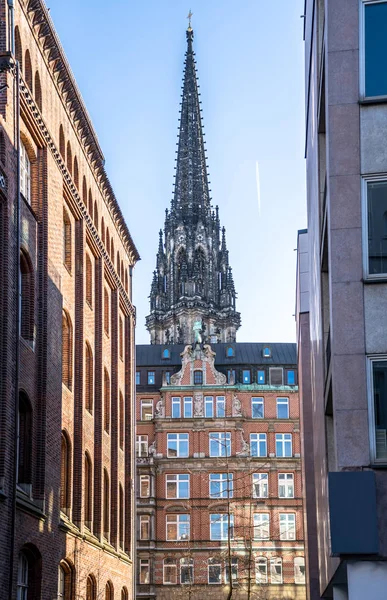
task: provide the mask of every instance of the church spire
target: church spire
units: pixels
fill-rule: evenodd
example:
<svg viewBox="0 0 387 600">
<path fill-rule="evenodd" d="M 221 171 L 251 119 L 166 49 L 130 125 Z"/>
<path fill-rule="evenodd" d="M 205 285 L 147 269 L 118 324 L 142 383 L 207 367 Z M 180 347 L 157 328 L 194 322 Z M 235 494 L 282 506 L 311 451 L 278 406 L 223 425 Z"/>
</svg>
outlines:
<svg viewBox="0 0 387 600">
<path fill-rule="evenodd" d="M 166 210 L 164 232 L 160 231 L 157 256 L 150 297 L 151 311 L 145 321 L 153 344 L 178 343 L 192 343 L 194 336 L 193 326 L 200 321 L 204 338 L 210 343 L 235 341 L 236 332 L 240 325 L 240 316 L 235 307 L 236 294 L 229 261 L 224 228 L 221 229 L 218 206 L 213 210 L 210 200 L 209 187 L 200 104 L 193 46 L 194 33 L 191 24 L 192 11 L 188 14 L 189 26 L 186 32 L 187 43 L 181 104 L 176 171 L 174 190 L 170 211 Z"/>
</svg>

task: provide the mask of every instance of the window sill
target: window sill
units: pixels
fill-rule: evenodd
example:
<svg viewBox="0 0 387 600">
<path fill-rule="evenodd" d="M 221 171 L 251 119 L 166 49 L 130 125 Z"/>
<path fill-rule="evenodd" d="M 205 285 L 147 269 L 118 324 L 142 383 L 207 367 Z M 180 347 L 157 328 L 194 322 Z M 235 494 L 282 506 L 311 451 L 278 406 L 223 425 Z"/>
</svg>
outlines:
<svg viewBox="0 0 387 600">
<path fill-rule="evenodd" d="M 359 104 L 362 105 L 382 104 L 387 103 L 387 95 L 383 95 L 381 96 L 367 97 L 363 97 L 359 99 Z"/>
<path fill-rule="evenodd" d="M 41 508 L 33 498 L 28 495 L 18 487 L 16 494 L 16 503 L 18 508 L 34 516 L 43 521 L 46 519 L 46 515 L 44 513 Z"/>
<path fill-rule="evenodd" d="M 387 274 L 383 274 L 379 276 L 372 276 L 368 275 L 363 278 L 363 282 L 365 285 L 374 284 L 383 284 L 387 283 Z"/>
</svg>

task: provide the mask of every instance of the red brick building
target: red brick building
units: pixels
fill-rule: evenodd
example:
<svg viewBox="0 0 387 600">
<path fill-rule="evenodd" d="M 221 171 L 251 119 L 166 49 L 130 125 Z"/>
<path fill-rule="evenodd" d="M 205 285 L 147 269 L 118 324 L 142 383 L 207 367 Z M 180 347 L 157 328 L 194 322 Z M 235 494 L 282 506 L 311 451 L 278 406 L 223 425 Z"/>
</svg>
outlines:
<svg viewBox="0 0 387 600">
<path fill-rule="evenodd" d="M 105 172 L 103 154 L 46 8 L 42 0 L 1 1 L 0 6 L 0 315 L 0 546 L 0 597 L 34 600 L 45 598 L 122 599 L 133 598 L 133 470 L 134 416 L 131 411 L 134 401 L 134 310 L 131 300 L 131 274 L 138 255 Z"/>
</svg>

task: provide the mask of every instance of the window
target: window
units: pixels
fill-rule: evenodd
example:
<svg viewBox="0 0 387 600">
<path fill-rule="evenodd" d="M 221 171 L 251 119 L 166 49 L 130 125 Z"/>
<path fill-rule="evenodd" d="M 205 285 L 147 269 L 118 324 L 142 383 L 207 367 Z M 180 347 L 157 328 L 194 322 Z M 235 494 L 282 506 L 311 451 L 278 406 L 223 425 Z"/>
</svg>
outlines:
<svg viewBox="0 0 387 600">
<path fill-rule="evenodd" d="M 92 275 L 92 263 L 89 255 L 87 253 L 86 255 L 86 280 L 85 284 L 86 294 L 86 301 L 90 307 L 91 309 L 92 305 L 92 280 L 93 282 Z"/>
<path fill-rule="evenodd" d="M 86 593 L 86 600 L 95 600 L 96 598 L 96 585 L 94 577 L 90 574 L 87 578 Z"/>
<path fill-rule="evenodd" d="M 110 521 L 110 488 L 109 477 L 106 469 L 104 469 L 103 478 L 103 533 L 104 537 L 108 540 L 109 539 Z"/>
<path fill-rule="evenodd" d="M 170 357 L 170 353 L 169 349 L 164 349 L 162 353 L 162 358 L 165 359 L 169 359 Z"/>
<path fill-rule="evenodd" d="M 141 420 L 152 420 L 153 418 L 153 401 L 151 400 L 141 400 Z"/>
<path fill-rule="evenodd" d="M 208 558 L 208 584 L 222 584 L 222 561 L 218 558 Z"/>
<path fill-rule="evenodd" d="M 167 541 L 178 541 L 189 540 L 190 534 L 190 514 L 167 514 L 166 519 L 166 535 Z"/>
<path fill-rule="evenodd" d="M 105 287 L 104 290 L 104 330 L 107 336 L 108 334 L 109 336 L 109 295 L 108 291 Z"/>
<path fill-rule="evenodd" d="M 68 271 L 71 273 L 72 261 L 72 241 L 71 222 L 68 213 L 64 208 L 63 213 L 63 262 Z"/>
<path fill-rule="evenodd" d="M 25 341 L 33 342 L 34 338 L 34 296 L 35 292 L 34 287 L 34 276 L 32 264 L 29 255 L 24 250 L 20 250 L 20 284 L 19 297 L 20 319 L 20 334 Z"/>
<path fill-rule="evenodd" d="M 364 182 L 366 199 L 366 206 L 364 206 L 364 216 L 368 233 L 367 239 L 368 243 L 366 250 L 367 256 L 365 267 L 366 275 L 375 278 L 385 276 L 387 272 L 387 237 L 383 226 L 384 220 L 384 216 L 387 210 L 387 179 L 377 181 L 372 179 Z"/>
<path fill-rule="evenodd" d="M 71 475 L 71 447 L 69 438 L 66 432 L 62 431 L 61 438 L 61 477 L 60 500 L 60 507 L 63 512 L 69 515 L 71 503 L 71 491 L 70 487 Z"/>
<path fill-rule="evenodd" d="M 122 317 L 120 315 L 119 320 L 119 355 L 121 360 L 123 360 L 124 356 L 124 352 L 123 347 L 124 347 L 123 340 L 123 333 L 124 329 Z"/>
<path fill-rule="evenodd" d="M 150 538 L 150 516 L 148 515 L 140 515 L 140 540 L 149 540 Z"/>
<path fill-rule="evenodd" d="M 295 513 L 280 513 L 280 540 L 296 540 L 295 523 Z"/>
<path fill-rule="evenodd" d="M 180 558 L 180 584 L 193 584 L 194 580 L 194 576 L 193 571 L 194 563 L 193 559 L 189 558 Z"/>
<path fill-rule="evenodd" d="M 387 360 L 376 359 L 369 359 L 369 379 L 371 391 L 370 398 L 370 422 L 373 456 L 374 459 L 385 463 L 387 459 Z"/>
<path fill-rule="evenodd" d="M 165 374 L 165 381 L 168 386 L 170 384 L 170 380 L 171 374 L 169 371 L 166 371 Z"/>
<path fill-rule="evenodd" d="M 211 473 L 209 479 L 209 494 L 210 498 L 233 498 L 233 473 Z"/>
<path fill-rule="evenodd" d="M 86 342 L 85 363 L 85 407 L 91 414 L 93 410 L 93 358 L 92 351 L 90 345 Z"/>
<path fill-rule="evenodd" d="M 155 385 L 155 372 L 151 371 L 149 371 L 147 375 L 148 386 L 149 385 Z"/>
<path fill-rule="evenodd" d="M 295 371 L 293 370 L 288 370 L 286 374 L 287 376 L 287 384 L 290 385 L 295 385 Z"/>
<path fill-rule="evenodd" d="M 166 558 L 163 562 L 163 583 L 167 585 L 177 585 L 177 569 L 176 560 L 171 558 Z"/>
<path fill-rule="evenodd" d="M 230 346 L 228 347 L 227 348 L 226 356 L 229 358 L 231 358 L 235 356 L 235 352 L 233 348 L 233 347 Z"/>
<path fill-rule="evenodd" d="M 25 145 L 20 141 L 20 192 L 29 205 L 31 203 L 31 164 Z"/>
<path fill-rule="evenodd" d="M 267 577 L 267 559 L 264 557 L 257 557 L 255 563 L 255 580 L 257 584 L 266 584 L 268 580 Z"/>
<path fill-rule="evenodd" d="M 27 558 L 24 553 L 20 553 L 19 558 L 18 567 L 17 590 L 17 600 L 27 600 L 28 594 L 28 583 L 29 567 Z"/>
<path fill-rule="evenodd" d="M 281 584 L 283 583 L 282 572 L 282 559 L 280 558 L 271 558 L 270 561 L 270 571 L 271 583 L 274 584 Z"/>
<path fill-rule="evenodd" d="M 104 428 L 105 432 L 109 433 L 110 429 L 110 412 L 111 408 L 110 403 L 110 379 L 108 373 L 106 369 L 104 369 Z"/>
<path fill-rule="evenodd" d="M 136 456 L 139 457 L 147 457 L 148 455 L 148 436 L 146 435 L 137 435 L 136 444 Z"/>
<path fill-rule="evenodd" d="M 298 584 L 305 584 L 305 561 L 304 557 L 295 557 L 294 562 L 294 573 L 295 583 Z"/>
<path fill-rule="evenodd" d="M 387 17 L 387 2 L 382 2 L 363 2 L 362 7 L 362 12 L 363 68 L 361 75 L 361 91 L 363 96 L 368 97 L 378 97 L 387 95 L 387 80 L 385 76 L 383 68 L 384 62 L 387 57 L 387 41 L 386 37 Z"/>
<path fill-rule="evenodd" d="M 265 347 L 263 350 L 263 357 L 266 358 L 270 358 L 271 356 L 271 349 L 269 347 Z"/>
<path fill-rule="evenodd" d="M 214 414 L 213 405 L 213 397 L 206 396 L 205 399 L 205 417 L 208 418 L 213 418 Z"/>
<path fill-rule="evenodd" d="M 289 417 L 289 399 L 287 398 L 277 398 L 277 402 L 276 400 L 277 406 L 276 408 L 277 412 L 277 418 L 280 419 L 288 419 Z"/>
<path fill-rule="evenodd" d="M 251 404 L 252 418 L 264 418 L 264 398 L 260 397 L 253 397 L 251 400 Z"/>
<path fill-rule="evenodd" d="M 150 582 L 150 563 L 148 559 L 140 559 L 139 564 L 139 583 L 142 584 L 149 584 Z"/>
<path fill-rule="evenodd" d="M 118 529 L 119 539 L 118 538 L 120 548 L 123 549 L 124 547 L 124 519 L 125 515 L 124 502 L 124 495 L 123 488 L 121 484 L 119 484 L 119 525 Z"/>
<path fill-rule="evenodd" d="M 218 457 L 231 456 L 231 432 L 209 432 L 210 450 L 210 457 Z"/>
<path fill-rule="evenodd" d="M 124 400 L 122 392 L 120 390 L 119 395 L 119 443 L 120 449 L 122 449 L 123 451 L 124 445 L 124 441 L 125 423 L 125 419 Z"/>
<path fill-rule="evenodd" d="M 184 418 L 192 418 L 193 416 L 193 406 L 192 397 L 184 397 L 183 405 L 184 409 L 184 413 L 183 414 Z"/>
<path fill-rule="evenodd" d="M 253 487 L 253 498 L 268 498 L 268 473 L 253 473 L 252 477 Z"/>
<path fill-rule="evenodd" d="M 265 371 L 261 370 L 258 370 L 257 375 L 257 383 L 263 385 L 265 384 Z"/>
<path fill-rule="evenodd" d="M 267 439 L 265 433 L 251 433 L 250 436 L 250 452 L 251 456 L 263 457 L 267 457 Z"/>
<path fill-rule="evenodd" d="M 113 585 L 109 580 L 106 584 L 105 589 L 105 600 L 113 600 L 114 596 L 114 590 Z"/>
<path fill-rule="evenodd" d="M 169 475 L 166 475 L 166 498 L 174 498 L 178 499 L 182 498 L 185 499 L 189 498 L 190 476 L 189 474 L 173 474 Z"/>
<path fill-rule="evenodd" d="M 174 458 L 184 458 L 189 456 L 189 433 L 178 433 L 180 434 L 172 433 L 168 433 L 167 436 L 167 456 Z"/>
<path fill-rule="evenodd" d="M 73 170 L 74 176 L 74 182 L 77 189 L 79 189 L 79 169 L 77 157 L 75 155 L 74 160 L 74 172 Z M 92 216 L 92 211 L 91 213 L 91 218 Z"/>
<path fill-rule="evenodd" d="M 72 390 L 72 326 L 70 318 L 67 312 L 63 311 L 62 316 L 62 381 L 68 389 Z"/>
<path fill-rule="evenodd" d="M 136 371 L 136 385 L 140 385 L 140 379 L 141 381 L 140 375 L 141 375 L 140 371 Z"/>
<path fill-rule="evenodd" d="M 276 434 L 276 457 L 292 457 L 292 434 Z"/>
<path fill-rule="evenodd" d="M 250 384 L 251 382 L 251 374 L 250 370 L 243 370 L 242 375 L 242 380 L 244 384 Z"/>
<path fill-rule="evenodd" d="M 238 559 L 236 558 L 231 558 L 231 577 L 232 581 L 237 581 L 238 577 Z M 229 578 L 229 564 L 228 559 L 226 559 L 225 568 L 225 584 L 229 583 L 230 579 Z"/>
<path fill-rule="evenodd" d="M 229 514 L 210 514 L 210 539 L 214 541 L 224 541 L 228 540 L 228 536 L 230 533 L 230 539 L 234 538 L 233 537 L 233 527 L 234 523 L 233 519 L 233 515 L 230 515 L 230 530 L 229 527 Z"/>
<path fill-rule="evenodd" d="M 19 430 L 18 443 L 18 477 L 17 481 L 19 485 L 24 484 L 30 485 L 32 482 L 32 427 L 33 423 L 32 418 L 32 410 L 30 402 L 26 394 L 21 392 L 19 395 L 19 419 L 18 426 Z"/>
<path fill-rule="evenodd" d="M 148 475 L 140 475 L 139 481 L 140 495 L 141 498 L 145 498 L 150 496 L 150 476 Z"/>
<path fill-rule="evenodd" d="M 72 174 L 72 168 L 73 164 L 72 159 L 72 153 L 70 141 L 68 141 L 67 146 L 67 168 L 70 174 L 71 176 Z"/>
<path fill-rule="evenodd" d="M 203 372 L 200 370 L 195 370 L 194 373 L 194 385 L 202 385 L 203 383 Z"/>
<path fill-rule="evenodd" d="M 279 498 L 294 498 L 294 477 L 292 473 L 278 473 L 278 494 Z"/>
<path fill-rule="evenodd" d="M 220 418 L 224 418 L 225 416 L 225 397 L 223 396 L 220 396 L 216 397 L 216 417 Z"/>
<path fill-rule="evenodd" d="M 227 383 L 230 384 L 235 384 L 236 380 L 236 374 L 234 369 L 228 369 L 227 372 Z"/>
<path fill-rule="evenodd" d="M 172 397 L 171 404 L 171 414 L 172 418 L 175 418 L 180 419 L 181 417 L 181 401 L 180 397 Z"/>
<path fill-rule="evenodd" d="M 276 386 L 283 385 L 283 369 L 281 368 L 274 367 L 269 369 L 270 385 Z"/>
<path fill-rule="evenodd" d="M 269 513 L 254 513 L 254 540 L 264 540 L 270 538 L 270 520 Z"/>
<path fill-rule="evenodd" d="M 66 587 L 66 575 L 64 570 L 62 566 L 60 565 L 58 569 L 58 589 L 57 600 L 64 599 L 65 599 Z"/>
<path fill-rule="evenodd" d="M 93 480 L 92 465 L 90 457 L 86 451 L 85 456 L 85 497 L 84 514 L 85 526 L 91 530 L 92 516 L 92 490 Z"/>
</svg>

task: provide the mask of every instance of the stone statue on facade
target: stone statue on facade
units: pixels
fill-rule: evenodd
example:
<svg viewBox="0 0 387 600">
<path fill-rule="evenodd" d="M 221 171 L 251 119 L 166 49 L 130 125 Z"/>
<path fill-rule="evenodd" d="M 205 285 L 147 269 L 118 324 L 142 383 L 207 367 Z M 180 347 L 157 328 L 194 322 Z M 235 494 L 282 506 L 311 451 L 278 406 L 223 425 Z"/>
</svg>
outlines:
<svg viewBox="0 0 387 600">
<path fill-rule="evenodd" d="M 232 408 L 232 416 L 237 417 L 242 416 L 241 403 L 241 402 L 235 393 L 233 397 Z"/>
<path fill-rule="evenodd" d="M 195 394 L 194 399 L 194 417 L 202 417 L 203 415 L 203 396 L 200 394 Z"/>
<path fill-rule="evenodd" d="M 155 411 L 155 417 L 158 418 L 164 418 L 165 414 L 165 410 L 164 406 L 163 401 L 161 398 L 156 404 Z"/>
</svg>

